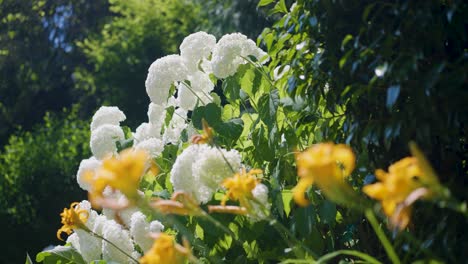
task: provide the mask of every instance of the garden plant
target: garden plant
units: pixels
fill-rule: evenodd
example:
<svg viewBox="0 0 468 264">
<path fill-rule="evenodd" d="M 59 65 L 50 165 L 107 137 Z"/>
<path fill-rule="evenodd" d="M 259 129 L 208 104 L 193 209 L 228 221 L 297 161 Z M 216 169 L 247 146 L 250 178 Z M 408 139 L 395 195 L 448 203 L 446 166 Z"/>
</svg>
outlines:
<svg viewBox="0 0 468 264">
<path fill-rule="evenodd" d="M 468 214 L 466 202 L 466 113 L 466 43 L 466 4 L 461 1 L 427 1 L 418 6 L 413 2 L 335 1 L 298 1 L 289 5 L 284 1 L 261 0 L 258 5 L 278 21 L 270 28 L 266 28 L 256 42 L 240 33 L 226 34 L 219 38 L 202 31 L 190 34 L 181 42 L 178 53 L 158 58 L 149 67 L 145 85 L 148 100 L 147 121 L 134 128 L 123 126 L 127 115 L 116 106 L 102 106 L 94 113 L 90 126 L 90 157 L 81 161 L 76 174 L 76 184 L 88 193 L 88 200 L 73 201 L 60 214 L 62 226 L 57 228 L 57 237 L 64 244 L 37 254 L 35 261 L 45 263 L 336 263 L 460 263 L 466 260 L 468 245 L 460 231 L 467 224 Z M 430 26 L 437 34 L 410 35 L 416 22 L 424 29 Z M 445 100 L 453 95 L 461 95 L 447 104 Z"/>
</svg>

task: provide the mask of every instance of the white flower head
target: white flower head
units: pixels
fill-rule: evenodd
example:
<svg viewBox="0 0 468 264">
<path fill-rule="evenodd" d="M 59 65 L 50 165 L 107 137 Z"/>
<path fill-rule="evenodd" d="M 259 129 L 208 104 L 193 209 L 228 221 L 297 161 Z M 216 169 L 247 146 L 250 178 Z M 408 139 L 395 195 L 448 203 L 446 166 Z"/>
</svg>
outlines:
<svg viewBox="0 0 468 264">
<path fill-rule="evenodd" d="M 268 212 L 264 212 L 270 210 L 271 205 L 268 201 L 268 189 L 266 185 L 260 183 L 256 185 L 256 187 L 252 190 L 252 194 L 254 198 L 255 198 L 257 202 L 252 202 L 251 204 L 253 208 L 252 212 L 255 212 L 255 215 L 250 214 L 249 216 L 252 217 L 252 220 L 256 221 L 264 219 L 268 216 Z"/>
<path fill-rule="evenodd" d="M 182 58 L 178 55 L 169 55 L 158 59 L 154 62 L 150 66 L 145 84 L 147 93 L 153 103 L 163 105 L 167 102 L 171 85 L 175 82 L 180 81 L 187 79 L 188 74 L 188 70 Z"/>
<path fill-rule="evenodd" d="M 136 244 L 138 244 L 143 251 L 144 252 L 145 252 L 151 248 L 153 241 L 153 239 L 149 236 L 150 230 L 150 224 L 146 221 L 146 217 L 143 213 L 139 212 L 135 212 L 131 217 L 131 221 L 129 231 L 130 229 L 130 233 L 134 240 Z"/>
<path fill-rule="evenodd" d="M 170 180 L 172 184 L 175 191 L 183 191 L 192 196 L 193 198 L 198 200 L 198 196 L 197 194 L 199 189 L 198 184 L 193 176 L 193 164 L 201 153 L 201 150 L 207 146 L 204 145 L 191 145 L 187 148 L 177 157 L 170 174 L 171 175 Z"/>
<path fill-rule="evenodd" d="M 166 114 L 166 106 L 164 105 L 160 105 L 152 103 L 149 104 L 147 115 L 148 115 L 149 123 L 150 123 L 154 125 L 162 127 L 163 124 L 165 120 Z"/>
<path fill-rule="evenodd" d="M 101 257 L 101 251 L 102 243 L 101 239 L 98 238 L 81 229 L 79 229 L 75 231 L 75 232 L 77 236 L 79 245 L 79 249 L 78 251 L 86 262 L 88 263 L 94 260 L 100 259 Z"/>
<path fill-rule="evenodd" d="M 211 192 L 208 196 L 210 198 L 224 179 L 231 176 L 240 169 L 241 163 L 241 157 L 239 152 L 235 150 L 228 151 L 224 149 L 219 149 L 211 147 L 207 147 L 199 156 L 199 159 L 193 165 L 193 175 L 196 181 L 207 187 L 207 190 Z"/>
<path fill-rule="evenodd" d="M 105 157 L 110 154 L 116 154 L 117 150 L 116 143 L 117 141 L 125 139 L 124 133 L 121 127 L 114 125 L 106 124 L 100 126 L 95 130 L 91 134 L 90 147 L 93 154 L 97 159 L 101 160 Z"/>
<path fill-rule="evenodd" d="M 141 142 L 151 138 L 161 138 L 161 124 L 147 123 L 142 123 L 141 125 L 137 127 L 136 131 L 133 134 L 134 141 L 135 145 L 136 145 Z"/>
<path fill-rule="evenodd" d="M 135 148 L 138 149 L 146 150 L 150 155 L 150 156 L 154 158 L 160 156 L 164 149 L 164 145 L 161 139 L 157 138 L 150 138 L 143 141 L 142 141 L 135 145 Z"/>
<path fill-rule="evenodd" d="M 196 200 L 201 203 L 205 203 L 211 200 L 213 194 L 218 188 L 222 180 L 232 175 L 233 173 L 221 154 L 217 149 L 205 144 L 191 145 L 178 156 L 173 166 L 170 179 L 175 191 L 182 191 L 191 195 Z M 238 152 L 234 150 L 228 151 L 221 149 L 221 151 L 233 169 L 237 171 L 240 167 L 240 156 Z"/>
<path fill-rule="evenodd" d="M 81 253 L 80 250 L 79 238 L 77 234 L 78 233 L 74 233 L 69 236 L 68 237 L 66 241 L 67 244 L 71 244 L 71 246 L 79 252 Z"/>
<path fill-rule="evenodd" d="M 174 111 L 174 112 L 171 120 L 168 126 L 167 126 L 163 136 L 163 141 L 165 144 L 168 143 L 176 144 L 180 141 L 180 137 L 182 132 L 187 126 L 186 120 L 187 116 L 187 110 L 181 109 L 183 108 L 179 108 Z"/>
<path fill-rule="evenodd" d="M 248 62 L 243 58 L 245 58 L 251 55 L 255 57 L 259 61 L 263 63 L 265 62 L 266 53 L 264 51 L 257 47 L 255 43 L 244 35 L 240 33 L 231 33 L 223 36 L 216 45 L 213 51 L 211 62 L 213 72 L 216 77 L 221 78 L 225 78 L 234 75 L 240 65 Z"/>
<path fill-rule="evenodd" d="M 101 106 L 95 113 L 93 116 L 92 121 L 90 126 L 92 131 L 96 129 L 102 125 L 107 124 L 119 126 L 121 122 L 125 120 L 126 118 L 125 114 L 117 107 L 113 106 Z"/>
<path fill-rule="evenodd" d="M 214 83 L 210 80 L 209 75 L 200 71 L 196 71 L 191 75 L 189 77 L 190 85 L 186 83 L 179 83 L 178 88 L 178 96 L 176 100 L 176 104 L 181 108 L 185 110 L 190 111 L 194 109 L 196 105 L 205 105 L 209 103 L 213 100 L 209 93 L 214 89 Z"/>
<path fill-rule="evenodd" d="M 150 232 L 154 233 L 158 233 L 163 231 L 164 229 L 164 225 L 160 222 L 156 220 L 150 222 L 150 229 L 149 227 Z"/>
<path fill-rule="evenodd" d="M 93 173 L 93 177 L 95 172 L 100 166 L 101 166 L 102 162 L 94 157 L 90 157 L 92 158 L 82 160 L 80 163 L 78 171 L 76 176 L 78 184 L 83 190 L 88 191 L 89 191 L 91 187 L 89 183 L 84 179 L 86 173 Z"/>
<path fill-rule="evenodd" d="M 180 46 L 181 57 L 183 58 L 190 72 L 198 71 L 198 65 L 201 60 L 208 58 L 216 44 L 216 38 L 212 35 L 202 31 L 191 34 L 185 38 Z"/>
<path fill-rule="evenodd" d="M 123 229 L 122 226 L 113 220 L 109 220 L 104 223 L 103 229 L 103 237 L 114 244 L 129 255 L 133 253 L 134 249 L 133 242 L 128 231 Z M 103 240 L 102 245 L 102 251 L 103 259 L 107 261 L 111 261 L 119 263 L 131 263 L 129 257 L 124 254 L 115 247 L 109 243 Z"/>
</svg>

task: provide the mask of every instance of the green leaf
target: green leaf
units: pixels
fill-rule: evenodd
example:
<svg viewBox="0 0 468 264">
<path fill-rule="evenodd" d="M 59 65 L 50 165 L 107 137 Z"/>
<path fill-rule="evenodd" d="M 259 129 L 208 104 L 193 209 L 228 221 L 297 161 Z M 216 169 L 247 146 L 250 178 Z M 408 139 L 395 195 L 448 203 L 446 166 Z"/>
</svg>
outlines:
<svg viewBox="0 0 468 264">
<path fill-rule="evenodd" d="M 288 10 L 285 3 L 285 0 L 280 0 L 275 6 L 268 14 L 270 16 L 277 13 L 288 13 Z"/>
<path fill-rule="evenodd" d="M 270 92 L 270 93 L 262 95 L 259 100 L 258 105 L 258 110 L 260 118 L 267 126 L 270 130 L 273 126 L 276 120 L 276 114 L 279 102 L 279 93 L 277 89 L 275 89 Z"/>
<path fill-rule="evenodd" d="M 28 253 L 27 252 L 25 264 L 33 264 L 33 262 L 30 257 Z"/>
<path fill-rule="evenodd" d="M 239 138 L 242 133 L 243 129 L 243 120 L 240 118 L 235 118 L 237 119 L 232 119 L 226 122 L 221 122 L 217 123 L 212 126 L 217 134 L 217 135 L 223 143 L 229 146 L 232 146 Z"/>
<path fill-rule="evenodd" d="M 260 1 L 257 6 L 260 7 L 268 5 L 275 1 L 276 0 L 260 0 Z"/>
<path fill-rule="evenodd" d="M 319 216 L 321 221 L 322 222 L 320 223 L 333 225 L 336 221 L 335 222 L 337 212 L 336 205 L 333 203 L 327 200 L 326 200 L 320 205 L 319 210 Z"/>
<path fill-rule="evenodd" d="M 78 252 L 74 248 L 65 246 L 58 246 L 53 249 L 41 252 L 37 254 L 36 259 L 37 262 L 42 262 L 45 264 L 54 264 L 58 263 L 63 264 L 86 264 L 86 263 Z"/>
<path fill-rule="evenodd" d="M 400 85 L 393 85 L 387 89 L 387 94 L 386 105 L 388 109 L 391 109 L 397 100 L 400 93 Z"/>
<path fill-rule="evenodd" d="M 221 123 L 221 108 L 217 105 L 214 103 L 209 103 L 209 104 L 195 108 L 192 114 L 192 120 L 194 127 L 198 129 L 202 129 L 202 119 L 205 119 L 208 124 L 212 127 L 216 127 L 216 124 Z"/>
<path fill-rule="evenodd" d="M 222 115 L 222 120 L 227 121 L 225 120 L 229 120 L 233 118 L 238 118 L 240 115 L 240 111 L 239 107 L 234 106 L 230 104 L 226 104 L 223 108 Z"/>
<path fill-rule="evenodd" d="M 282 193 L 282 197 L 284 210 L 286 214 L 288 217 L 291 210 L 290 202 L 292 201 L 293 195 L 292 190 L 283 190 Z"/>
</svg>

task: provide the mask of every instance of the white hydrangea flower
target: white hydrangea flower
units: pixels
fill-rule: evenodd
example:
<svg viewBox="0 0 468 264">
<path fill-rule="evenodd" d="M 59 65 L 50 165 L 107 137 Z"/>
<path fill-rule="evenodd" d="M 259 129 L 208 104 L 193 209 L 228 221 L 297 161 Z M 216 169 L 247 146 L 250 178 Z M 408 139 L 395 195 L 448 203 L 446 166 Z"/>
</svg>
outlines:
<svg viewBox="0 0 468 264">
<path fill-rule="evenodd" d="M 269 212 L 271 205 L 268 201 L 268 189 L 266 185 L 260 183 L 256 185 L 256 186 L 252 191 L 253 196 L 260 204 L 253 202 L 251 204 L 255 213 L 255 215 L 250 215 L 254 221 L 265 219 L 268 215 L 269 214 L 265 213 L 262 207 L 266 208 Z"/>
<path fill-rule="evenodd" d="M 98 215 L 95 220 L 93 228 L 91 229 L 93 232 L 102 236 L 103 234 L 103 228 L 106 222 L 110 220 L 104 215 Z"/>
<path fill-rule="evenodd" d="M 164 105 L 160 105 L 152 103 L 150 103 L 148 108 L 148 112 L 147 114 L 149 119 L 149 123 L 153 124 L 154 125 L 159 125 L 162 127 L 163 124 L 165 120 L 166 114 L 166 106 Z"/>
<path fill-rule="evenodd" d="M 134 252 L 133 240 L 132 240 L 128 231 L 123 229 L 122 226 L 113 220 L 109 220 L 104 223 L 103 229 L 103 237 L 113 243 L 123 251 L 130 255 Z M 130 263 L 129 257 L 124 254 L 117 249 L 112 245 L 105 241 L 102 241 L 102 247 L 103 259 L 107 261 L 111 261 L 119 263 Z"/>
<path fill-rule="evenodd" d="M 180 46 L 181 57 L 183 58 L 190 72 L 198 71 L 198 65 L 201 60 L 208 58 L 216 44 L 216 38 L 212 35 L 202 31 L 191 34 L 185 38 Z"/>
<path fill-rule="evenodd" d="M 102 243 L 101 239 L 98 238 L 93 236 L 84 230 L 79 229 L 74 231 L 77 234 L 79 242 L 80 247 L 79 252 L 85 261 L 88 263 L 94 260 L 98 260 L 101 259 L 101 251 Z"/>
<path fill-rule="evenodd" d="M 84 178 L 85 173 L 89 171 L 94 173 L 101 165 L 102 163 L 94 157 L 90 157 L 92 158 L 82 160 L 80 163 L 78 171 L 76 177 L 78 184 L 83 190 L 88 191 L 90 190 L 90 184 L 85 181 Z"/>
<path fill-rule="evenodd" d="M 148 71 L 148 75 L 145 84 L 147 93 L 153 103 L 163 105 L 166 103 L 169 96 L 169 91 L 172 84 L 177 81 L 182 81 L 186 79 L 188 75 L 188 70 L 182 58 L 178 55 L 169 55 L 158 59 L 152 63 Z"/>
<path fill-rule="evenodd" d="M 187 148 L 177 157 L 170 174 L 171 175 L 170 180 L 172 184 L 175 191 L 183 191 L 191 195 L 193 198 L 198 200 L 198 184 L 193 176 L 193 170 L 192 172 L 193 163 L 197 160 L 199 155 L 202 155 L 200 150 L 206 147 L 205 145 L 197 145 L 191 145 Z"/>
<path fill-rule="evenodd" d="M 191 84 L 191 86 L 193 90 L 198 92 L 199 91 L 208 94 L 212 91 L 213 91 L 215 85 L 214 84 L 211 80 L 208 74 L 204 73 L 200 71 L 197 71 L 193 73 L 193 74 L 189 76 L 189 80 Z"/>
<path fill-rule="evenodd" d="M 85 224 L 88 228 L 92 229 L 94 225 L 95 221 L 95 220 L 98 216 L 98 213 L 94 210 L 92 208 L 91 203 L 87 200 L 82 200 L 78 205 L 79 208 L 82 209 L 86 210 L 88 213 L 88 218 Z"/>
<path fill-rule="evenodd" d="M 209 74 L 213 73 L 213 69 L 212 66 L 211 61 L 204 59 L 203 59 L 200 65 L 202 70 L 203 70 L 204 73 Z"/>
<path fill-rule="evenodd" d="M 139 142 L 135 145 L 135 149 L 137 149 L 146 150 L 150 155 L 150 156 L 154 158 L 160 156 L 162 152 L 164 149 L 164 145 L 161 139 L 155 138 L 151 138 L 146 140 Z"/>
<path fill-rule="evenodd" d="M 241 157 L 239 152 L 235 150 L 228 151 L 224 149 L 219 149 L 211 147 L 207 147 L 199 154 L 199 158 L 193 165 L 193 176 L 197 182 L 201 183 L 200 193 L 203 193 L 203 201 L 208 201 L 224 179 L 233 175 L 234 174 L 233 169 L 235 172 L 239 171 L 241 164 Z M 230 163 L 226 164 L 226 159 Z"/>
<path fill-rule="evenodd" d="M 201 203 L 205 203 L 211 200 L 213 194 L 218 188 L 222 180 L 232 175 L 233 173 L 217 149 L 205 144 L 191 145 L 178 156 L 173 166 L 170 179 L 175 191 L 183 191 L 189 194 L 196 200 Z M 221 149 L 226 158 L 234 170 L 239 170 L 241 158 L 238 152 L 234 150 L 228 151 Z"/>
<path fill-rule="evenodd" d="M 119 211 L 118 212 L 112 209 L 108 208 L 103 208 L 102 212 L 106 217 L 107 219 L 111 220 L 115 220 L 117 216 L 116 214 L 118 214 L 119 219 L 120 219 L 126 227 L 130 226 L 131 218 L 132 214 L 138 211 L 137 207 L 128 207 L 124 209 Z M 108 189 L 107 186 L 103 193 L 104 197 L 107 198 L 113 199 L 118 205 L 123 206 L 128 204 L 128 200 L 125 195 L 124 195 L 119 191 L 111 191 L 109 187 Z"/>
<path fill-rule="evenodd" d="M 143 213 L 139 212 L 135 212 L 132 216 L 131 219 L 130 228 L 129 228 L 131 236 L 132 236 L 136 244 L 138 244 L 143 251 L 144 252 L 145 252 L 151 248 L 153 241 L 153 239 L 149 236 L 150 230 L 150 224 L 146 221 L 146 217 Z"/>
<path fill-rule="evenodd" d="M 79 238 L 77 234 L 75 233 L 74 233 L 67 237 L 66 243 L 71 245 L 76 251 L 81 252 L 80 249 Z"/>
<path fill-rule="evenodd" d="M 191 75 L 189 76 L 190 86 L 185 83 L 179 83 L 178 88 L 178 96 L 176 100 L 177 105 L 181 108 L 185 110 L 190 111 L 194 109 L 196 105 L 200 106 L 205 105 L 213 101 L 213 99 L 210 93 L 214 88 L 214 83 L 210 80 L 209 75 L 200 71 L 196 71 Z"/>
<path fill-rule="evenodd" d="M 163 136 L 163 141 L 166 145 L 166 143 L 170 143 L 175 144 L 180 141 L 180 137 L 182 132 L 187 126 L 186 120 L 187 116 L 187 111 L 181 108 L 177 108 L 174 112 L 171 120 L 168 126 L 167 126 Z"/>
<path fill-rule="evenodd" d="M 107 155 L 112 154 L 116 154 L 117 150 L 116 143 L 117 141 L 125 139 L 124 133 L 121 127 L 114 125 L 106 124 L 98 127 L 96 130 L 92 131 L 90 144 L 91 150 L 93 154 L 97 159 L 101 160 Z"/>
<path fill-rule="evenodd" d="M 153 123 L 142 123 L 141 125 L 137 127 L 137 128 L 134 134 L 133 132 L 134 143 L 137 144 L 145 140 L 152 138 L 161 138 L 161 125 L 156 125 Z"/>
<path fill-rule="evenodd" d="M 180 83 L 178 86 L 178 93 L 176 101 L 177 106 L 187 111 L 190 111 L 194 109 L 196 105 L 200 100 L 197 98 L 198 94 L 193 89 L 186 86 L 186 84 Z"/>
<path fill-rule="evenodd" d="M 93 236 L 87 232 L 81 229 L 75 229 L 73 234 L 67 239 L 67 243 L 71 243 L 74 248 L 82 255 L 83 259 L 90 263 L 93 260 L 97 260 L 101 258 L 101 240 Z M 88 200 L 84 200 L 77 205 L 78 208 L 86 210 L 88 213 L 88 218 L 85 224 L 90 230 L 93 230 L 95 222 L 98 217 L 97 212 L 91 209 L 91 205 Z"/>
<path fill-rule="evenodd" d="M 164 225 L 160 222 L 156 220 L 150 222 L 150 226 L 149 229 L 151 233 L 158 233 L 163 231 L 164 229 Z"/>
<path fill-rule="evenodd" d="M 225 78 L 234 75 L 240 65 L 247 63 L 244 58 L 250 55 L 254 56 L 259 61 L 263 63 L 265 62 L 266 53 L 264 51 L 257 47 L 255 43 L 244 35 L 240 33 L 235 33 L 229 34 L 223 36 L 216 45 L 213 51 L 211 62 L 214 75 L 219 78 Z"/>
<path fill-rule="evenodd" d="M 114 125 L 119 126 L 121 122 L 125 120 L 126 118 L 125 114 L 117 107 L 113 106 L 101 106 L 95 113 L 93 116 L 92 121 L 90 126 L 92 131 L 96 129 L 100 126 L 106 124 Z"/>
</svg>

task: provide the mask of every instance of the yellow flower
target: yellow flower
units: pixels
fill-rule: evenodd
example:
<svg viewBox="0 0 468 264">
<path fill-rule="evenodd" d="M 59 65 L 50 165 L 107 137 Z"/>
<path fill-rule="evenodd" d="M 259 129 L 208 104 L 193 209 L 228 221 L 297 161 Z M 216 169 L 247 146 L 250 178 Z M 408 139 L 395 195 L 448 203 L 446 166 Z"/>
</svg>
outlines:
<svg viewBox="0 0 468 264">
<path fill-rule="evenodd" d="M 352 190 L 344 183 L 344 177 L 348 176 L 354 170 L 355 164 L 355 155 L 348 146 L 341 144 L 336 145 L 332 143 L 321 143 L 312 146 L 296 156 L 296 163 L 298 171 L 298 176 L 301 177 L 297 185 L 293 190 L 293 197 L 296 203 L 301 206 L 305 206 L 310 203 L 305 198 L 303 193 L 315 182 L 329 198 L 338 202 L 343 202 L 353 194 Z"/>
<path fill-rule="evenodd" d="M 195 216 L 196 215 L 200 215 L 204 212 L 200 208 L 197 202 L 189 195 L 183 192 L 178 191 L 174 192 L 170 200 L 156 199 L 151 202 L 151 207 L 155 208 L 160 212 L 166 214 L 189 215 Z"/>
<path fill-rule="evenodd" d="M 164 233 L 160 233 L 155 240 L 152 247 L 144 256 L 140 258 L 140 264 L 161 264 L 184 263 L 187 256 L 191 255 L 190 249 L 187 244 L 183 247 L 175 242 L 175 237 Z"/>
<path fill-rule="evenodd" d="M 411 195 L 422 188 L 431 187 L 426 184 L 426 177 L 421 168 L 418 159 L 414 157 L 407 157 L 390 166 L 388 172 L 388 173 L 380 169 L 375 172 L 376 178 L 380 181 L 376 183 L 368 185 L 363 187 L 363 192 L 373 198 L 381 201 L 382 207 L 384 212 L 390 219 L 390 223 L 393 227 L 397 227 L 401 230 L 405 228 L 410 222 L 411 207 L 410 206 L 413 201 L 408 204 L 407 200 Z M 428 191 L 424 191 L 419 194 L 417 198 L 428 198 L 432 194 Z"/>
<path fill-rule="evenodd" d="M 87 181 L 92 185 L 92 189 L 90 192 L 90 200 L 102 197 L 102 193 L 105 187 L 108 186 L 115 190 L 119 190 L 130 199 L 135 199 L 138 195 L 138 189 L 141 177 L 149 167 L 150 158 L 147 152 L 142 150 L 127 149 L 121 152 L 118 157 L 110 157 L 104 160 L 102 166 L 95 173 L 89 172 L 85 176 Z"/>
<path fill-rule="evenodd" d="M 205 119 L 202 119 L 203 131 L 204 132 L 200 135 L 196 135 L 192 137 L 191 141 L 195 144 L 205 144 L 210 143 L 212 142 L 214 137 L 214 133 L 213 129 L 209 126 Z"/>
<path fill-rule="evenodd" d="M 259 181 L 254 175 L 261 174 L 263 170 L 255 169 L 251 170 L 247 173 L 244 167 L 241 173 L 237 173 L 232 177 L 228 178 L 223 181 L 222 186 L 226 188 L 227 192 L 221 201 L 221 205 L 225 205 L 227 198 L 237 201 L 238 200 L 241 206 L 245 207 L 248 211 L 250 209 L 250 205 L 248 201 L 252 197 L 252 191 L 256 186 Z"/>
<path fill-rule="evenodd" d="M 65 232 L 69 236 L 73 231 L 73 229 L 88 229 L 85 225 L 87 221 L 89 214 L 87 210 L 78 207 L 77 209 L 78 202 L 75 202 L 70 205 L 70 209 L 64 208 L 63 212 L 60 214 L 61 218 L 61 222 L 63 225 L 57 232 L 57 238 L 63 241 L 61 234 Z"/>
</svg>

